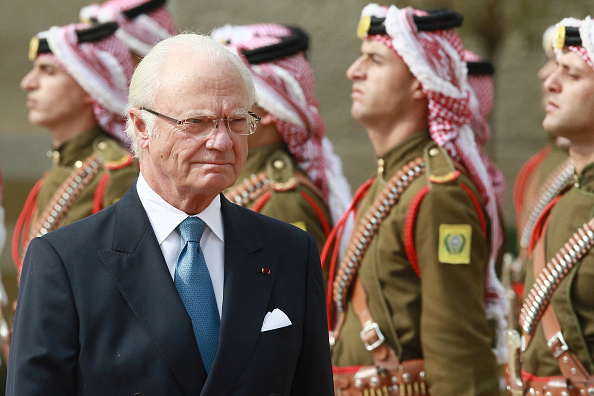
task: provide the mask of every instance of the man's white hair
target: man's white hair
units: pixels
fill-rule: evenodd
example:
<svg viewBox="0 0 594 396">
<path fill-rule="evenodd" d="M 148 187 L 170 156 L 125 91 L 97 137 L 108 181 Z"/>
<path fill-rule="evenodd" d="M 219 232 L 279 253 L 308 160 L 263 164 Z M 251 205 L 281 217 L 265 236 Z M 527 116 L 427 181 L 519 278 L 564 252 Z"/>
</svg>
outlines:
<svg viewBox="0 0 594 396">
<path fill-rule="evenodd" d="M 142 60 L 138 65 L 133 75 L 130 83 L 128 104 L 126 114 L 133 108 L 139 109 L 143 107 L 148 108 L 154 108 L 156 94 L 163 84 L 167 84 L 167 81 L 162 81 L 161 74 L 168 62 L 174 62 L 181 57 L 186 57 L 194 51 L 198 55 L 214 62 L 224 62 L 234 66 L 244 81 L 249 99 L 249 107 L 254 105 L 256 96 L 251 74 L 239 57 L 228 50 L 225 46 L 208 36 L 194 33 L 183 33 L 166 39 L 158 43 Z M 131 141 L 131 146 L 134 154 L 137 158 L 141 159 L 141 151 L 135 133 L 135 127 L 128 116 L 126 128 L 126 132 Z M 144 111 L 140 114 L 147 128 L 148 135 L 152 137 L 155 132 L 155 126 L 156 117 Z M 201 73 L 200 69 L 194 72 Z"/>
</svg>

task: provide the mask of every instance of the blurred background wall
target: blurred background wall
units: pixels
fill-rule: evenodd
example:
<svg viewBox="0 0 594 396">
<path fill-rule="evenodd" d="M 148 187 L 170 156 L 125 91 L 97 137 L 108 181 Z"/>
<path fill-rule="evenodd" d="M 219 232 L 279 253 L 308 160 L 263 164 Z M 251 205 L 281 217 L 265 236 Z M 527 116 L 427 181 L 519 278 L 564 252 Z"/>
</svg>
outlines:
<svg viewBox="0 0 594 396">
<path fill-rule="evenodd" d="M 511 200 L 511 189 L 516 174 L 523 162 L 542 147 L 546 137 L 540 126 L 544 114 L 540 104 L 540 85 L 535 73 L 546 60 L 540 42 L 545 28 L 566 16 L 585 17 L 592 6 L 582 0 L 485 0 L 431 1 L 411 0 L 393 2 L 400 7 L 411 5 L 417 8 L 440 7 L 453 8 L 465 15 L 465 23 L 459 31 L 467 48 L 492 61 L 496 68 L 496 92 L 495 105 L 491 116 L 492 136 L 488 151 L 503 170 L 508 184 L 505 213 L 507 223 L 513 228 L 514 217 Z M 316 79 L 316 91 L 329 136 L 343 161 L 345 173 L 353 191 L 375 171 L 374 155 L 363 128 L 352 120 L 349 113 L 351 84 L 345 76 L 346 69 L 358 55 L 360 42 L 355 33 L 361 9 L 368 3 L 360 0 L 226 0 L 210 1 L 188 0 L 169 0 L 169 6 L 179 31 L 187 30 L 208 33 L 215 27 L 227 24 L 246 24 L 260 22 L 275 22 L 300 25 L 309 32 L 311 41 L 309 56 Z M 29 40 L 35 34 L 52 26 L 75 22 L 80 8 L 92 1 L 86 0 L 55 1 L 51 0 L 5 0 L 0 19 L 0 46 L 2 55 L 0 81 L 0 165 L 4 174 L 4 203 L 9 240 L 0 257 L 2 278 L 12 301 L 16 298 L 15 270 L 10 257 L 10 240 L 13 227 L 28 192 L 34 183 L 51 164 L 46 154 L 50 147 L 50 142 L 46 131 L 27 124 L 26 94 L 19 88 L 19 82 L 32 66 L 27 57 Z M 392 2 L 379 1 L 386 5 Z"/>
</svg>

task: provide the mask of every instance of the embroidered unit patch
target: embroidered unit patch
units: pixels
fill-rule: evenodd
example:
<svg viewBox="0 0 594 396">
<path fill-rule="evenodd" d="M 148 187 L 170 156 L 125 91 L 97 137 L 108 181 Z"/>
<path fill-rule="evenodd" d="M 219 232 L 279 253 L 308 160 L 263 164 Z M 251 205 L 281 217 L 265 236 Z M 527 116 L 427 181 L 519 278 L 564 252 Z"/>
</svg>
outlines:
<svg viewBox="0 0 594 396">
<path fill-rule="evenodd" d="M 471 239 L 472 229 L 469 224 L 441 224 L 439 231 L 439 243 L 438 258 L 441 263 L 452 264 L 470 264 L 470 259 Z"/>
</svg>

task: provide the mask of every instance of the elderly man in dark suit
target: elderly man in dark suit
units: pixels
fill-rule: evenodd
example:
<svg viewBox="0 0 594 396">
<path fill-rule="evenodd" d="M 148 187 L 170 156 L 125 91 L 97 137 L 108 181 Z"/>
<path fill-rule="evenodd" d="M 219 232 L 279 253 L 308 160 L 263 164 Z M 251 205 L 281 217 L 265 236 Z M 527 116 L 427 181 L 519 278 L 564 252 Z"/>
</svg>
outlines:
<svg viewBox="0 0 594 396">
<path fill-rule="evenodd" d="M 156 46 L 136 69 L 130 88 L 128 132 L 140 162 L 141 176 L 120 201 L 98 214 L 31 241 L 23 268 L 9 368 L 7 395 L 333 395 L 321 269 L 316 244 L 311 235 L 297 228 L 234 205 L 220 193 L 234 183 L 247 158 L 247 136 L 255 131 L 258 117 L 248 111 L 254 103 L 254 90 L 249 73 L 240 60 L 209 37 L 185 33 L 165 40 Z"/>
</svg>

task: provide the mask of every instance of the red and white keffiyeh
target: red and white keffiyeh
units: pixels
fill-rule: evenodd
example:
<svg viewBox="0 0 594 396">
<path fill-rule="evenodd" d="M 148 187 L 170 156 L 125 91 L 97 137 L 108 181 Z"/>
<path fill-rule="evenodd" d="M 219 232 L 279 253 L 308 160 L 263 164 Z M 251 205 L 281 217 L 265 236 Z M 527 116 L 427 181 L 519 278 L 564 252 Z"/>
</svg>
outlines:
<svg viewBox="0 0 594 396">
<path fill-rule="evenodd" d="M 429 129 L 433 140 L 440 146 L 446 148 L 450 155 L 464 165 L 477 188 L 485 204 L 491 220 L 491 253 L 488 268 L 485 296 L 485 305 L 487 316 L 496 319 L 499 326 L 497 347 L 494 351 L 500 361 L 504 361 L 506 354 L 504 332 L 509 304 L 503 287 L 495 274 L 495 262 L 503 240 L 502 226 L 499 221 L 498 211 L 494 188 L 489 178 L 489 173 L 482 159 L 470 125 L 472 114 L 470 106 L 471 91 L 467 79 L 467 68 L 463 58 L 463 45 L 458 35 L 451 29 L 432 31 L 418 31 L 413 16 L 428 15 L 426 11 L 416 10 L 410 7 L 399 9 L 395 6 L 385 7 L 375 4 L 369 4 L 362 10 L 362 17 L 372 17 L 385 18 L 385 28 L 388 35 L 368 35 L 367 39 L 378 40 L 394 50 L 404 61 L 422 86 L 429 103 Z"/>
<path fill-rule="evenodd" d="M 350 189 L 342 171 L 342 164 L 333 151 L 332 144 L 325 136 L 325 124 L 319 112 L 319 105 L 314 93 L 314 79 L 312 70 L 303 51 L 265 63 L 250 64 L 242 53 L 243 50 L 251 50 L 279 43 L 282 38 L 290 35 L 291 31 L 288 27 L 276 24 L 256 24 L 244 26 L 234 26 L 228 25 L 214 30 L 211 37 L 226 44 L 229 49 L 240 57 L 251 71 L 256 89 L 257 104 L 271 114 L 277 129 L 300 167 L 314 182 L 322 192 L 330 207 L 335 222 L 346 209 L 351 199 Z"/>
<path fill-rule="evenodd" d="M 57 27 L 53 27 L 46 31 L 38 34 L 38 38 L 45 38 L 52 53 L 45 53 L 38 55 L 44 57 L 50 57 L 72 76 L 83 89 L 90 94 L 94 101 L 93 110 L 98 123 L 105 131 L 126 144 L 128 140 L 125 130 L 125 122 L 124 113 L 127 105 L 128 87 L 133 71 L 133 62 L 129 51 L 122 41 L 113 35 L 96 41 L 79 43 L 76 31 L 90 28 L 93 25 L 80 23 Z"/>
<path fill-rule="evenodd" d="M 492 76 L 488 74 L 468 74 L 468 81 L 472 94 L 470 101 L 470 107 L 472 114 L 471 127 L 474 133 L 475 139 L 482 159 L 487 169 L 488 174 L 494 189 L 495 196 L 499 210 L 503 211 L 505 195 L 505 179 L 502 172 L 496 164 L 490 159 L 485 151 L 485 147 L 490 137 L 491 131 L 488 119 L 493 103 L 494 89 Z M 480 62 L 481 60 L 479 56 L 471 51 L 464 50 L 464 62 Z"/>
<path fill-rule="evenodd" d="M 589 16 L 583 20 L 572 18 L 565 18 L 555 25 L 556 29 L 555 33 L 552 37 L 553 43 L 552 43 L 557 59 L 562 53 L 563 47 L 577 54 L 594 70 L 594 24 Z M 578 27 L 579 29 L 580 38 L 582 42 L 582 46 L 572 45 L 564 47 L 564 37 L 558 37 L 564 26 L 571 27 Z"/>
<path fill-rule="evenodd" d="M 80 20 L 86 22 L 92 21 L 103 22 L 117 22 L 120 27 L 115 35 L 122 40 L 132 52 L 140 56 L 146 56 L 153 46 L 164 39 L 175 34 L 175 26 L 171 15 L 164 5 L 147 13 L 139 15 L 133 18 L 128 18 L 123 12 L 142 5 L 148 2 L 148 0 L 109 0 L 99 4 L 94 4 L 84 7 L 80 10 Z"/>
</svg>

